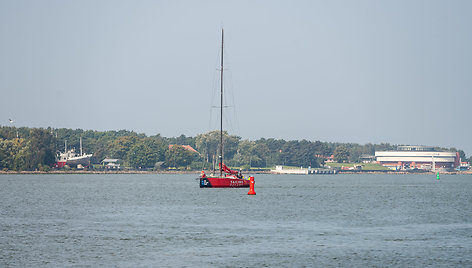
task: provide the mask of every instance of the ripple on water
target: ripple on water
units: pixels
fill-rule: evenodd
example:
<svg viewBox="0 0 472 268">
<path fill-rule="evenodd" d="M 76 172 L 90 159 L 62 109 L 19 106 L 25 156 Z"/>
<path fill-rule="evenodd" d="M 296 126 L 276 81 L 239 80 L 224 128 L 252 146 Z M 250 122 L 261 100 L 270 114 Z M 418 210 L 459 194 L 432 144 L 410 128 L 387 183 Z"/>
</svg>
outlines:
<svg viewBox="0 0 472 268">
<path fill-rule="evenodd" d="M 132 175 L 30 175 L 0 176 L 0 240 L 0 267 L 73 266 L 248 267 L 333 267 L 346 266 L 353 267 L 472 266 L 472 205 L 470 176 L 442 176 L 440 183 L 429 175 L 367 175 L 289 176 L 257 175 L 256 180 L 256 196 L 247 196 L 247 189 L 200 189 L 193 175 Z"/>
</svg>

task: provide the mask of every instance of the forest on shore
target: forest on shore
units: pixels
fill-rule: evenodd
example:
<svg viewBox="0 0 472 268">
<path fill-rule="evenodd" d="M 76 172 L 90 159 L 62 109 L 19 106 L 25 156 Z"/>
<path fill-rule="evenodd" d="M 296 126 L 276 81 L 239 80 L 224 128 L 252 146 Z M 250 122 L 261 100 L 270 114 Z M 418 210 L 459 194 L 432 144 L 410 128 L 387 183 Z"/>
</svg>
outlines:
<svg viewBox="0 0 472 268">
<path fill-rule="evenodd" d="M 178 137 L 164 137 L 159 134 L 151 136 L 126 130 L 112 131 L 101 131 L 59 128 L 36 128 L 0 126 L 0 170 L 27 171 L 37 170 L 44 171 L 49 171 L 55 162 L 57 152 L 64 152 L 66 139 L 68 148 L 78 148 L 82 137 L 84 152 L 93 153 L 92 164 L 89 168 L 99 167 L 103 159 L 108 158 L 121 159 L 126 168 L 151 170 L 166 169 L 194 169 L 211 168 L 217 160 L 217 155 L 219 140 L 219 131 L 212 131 L 192 137 L 182 135 Z M 269 138 L 261 138 L 257 140 L 248 140 L 224 132 L 223 142 L 225 163 L 229 166 L 240 168 L 245 170 L 253 168 L 269 168 L 278 165 L 312 167 L 318 167 L 332 156 L 333 160 L 341 163 L 360 162 L 363 156 L 373 156 L 375 151 L 390 150 L 395 150 L 397 146 L 388 143 L 374 144 L 367 144 L 328 142 L 301 140 L 289 140 Z M 461 154 L 462 159 L 466 159 L 464 152 L 455 148 L 437 148 L 438 150 L 457 151 Z M 189 145 L 198 152 L 191 151 L 182 146 L 174 145 Z"/>
</svg>

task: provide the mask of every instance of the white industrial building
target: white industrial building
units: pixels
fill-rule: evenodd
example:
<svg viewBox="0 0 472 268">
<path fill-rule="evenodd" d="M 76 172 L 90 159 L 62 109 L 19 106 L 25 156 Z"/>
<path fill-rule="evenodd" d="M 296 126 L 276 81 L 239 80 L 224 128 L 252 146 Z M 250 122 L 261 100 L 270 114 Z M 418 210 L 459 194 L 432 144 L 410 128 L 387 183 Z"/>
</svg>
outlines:
<svg viewBox="0 0 472 268">
<path fill-rule="evenodd" d="M 436 151 L 433 147 L 423 146 L 398 146 L 396 151 L 381 151 L 375 152 L 376 161 L 380 164 L 395 170 L 419 169 L 424 170 L 435 170 L 439 169 L 450 170 L 460 165 L 460 158 L 457 152 Z"/>
</svg>

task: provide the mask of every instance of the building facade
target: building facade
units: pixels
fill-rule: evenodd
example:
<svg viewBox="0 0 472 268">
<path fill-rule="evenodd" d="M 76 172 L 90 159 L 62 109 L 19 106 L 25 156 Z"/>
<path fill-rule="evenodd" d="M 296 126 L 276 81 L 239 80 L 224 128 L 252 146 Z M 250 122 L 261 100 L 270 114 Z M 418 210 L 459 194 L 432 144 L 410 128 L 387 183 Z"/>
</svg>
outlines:
<svg viewBox="0 0 472 268">
<path fill-rule="evenodd" d="M 459 153 L 453 152 L 436 151 L 434 147 L 424 146 L 398 146 L 396 151 L 381 151 L 375 152 L 376 161 L 380 164 L 395 170 L 406 170 L 410 169 L 431 170 L 437 170 L 439 169 L 450 170 L 460 165 L 460 160 Z"/>
</svg>

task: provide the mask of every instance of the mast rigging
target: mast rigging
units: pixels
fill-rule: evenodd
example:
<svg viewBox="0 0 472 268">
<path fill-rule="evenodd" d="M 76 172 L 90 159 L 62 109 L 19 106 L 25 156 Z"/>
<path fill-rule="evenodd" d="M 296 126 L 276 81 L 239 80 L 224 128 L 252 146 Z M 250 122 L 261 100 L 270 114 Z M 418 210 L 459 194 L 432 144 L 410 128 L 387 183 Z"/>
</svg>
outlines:
<svg viewBox="0 0 472 268">
<path fill-rule="evenodd" d="M 223 172 L 222 168 L 223 158 L 223 63 L 224 63 L 223 59 L 224 39 L 224 29 L 222 29 L 222 33 L 221 52 L 221 63 L 220 84 L 220 151 L 219 158 L 220 176 L 222 176 L 222 172 Z"/>
</svg>

